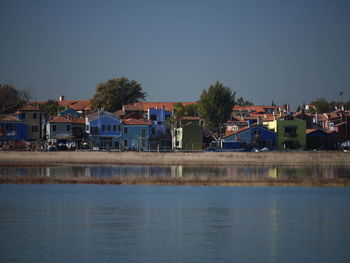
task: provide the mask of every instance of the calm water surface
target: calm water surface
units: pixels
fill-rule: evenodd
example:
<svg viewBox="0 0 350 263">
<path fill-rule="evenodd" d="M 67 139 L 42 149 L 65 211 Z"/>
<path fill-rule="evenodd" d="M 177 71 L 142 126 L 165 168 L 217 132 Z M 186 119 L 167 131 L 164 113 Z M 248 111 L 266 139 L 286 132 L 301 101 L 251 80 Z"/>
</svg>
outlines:
<svg viewBox="0 0 350 263">
<path fill-rule="evenodd" d="M 233 187 L 149 186 L 105 185 L 0 185 L 0 262 L 203 262 L 349 262 L 350 252 L 350 188 L 268 187 Z"/>
</svg>

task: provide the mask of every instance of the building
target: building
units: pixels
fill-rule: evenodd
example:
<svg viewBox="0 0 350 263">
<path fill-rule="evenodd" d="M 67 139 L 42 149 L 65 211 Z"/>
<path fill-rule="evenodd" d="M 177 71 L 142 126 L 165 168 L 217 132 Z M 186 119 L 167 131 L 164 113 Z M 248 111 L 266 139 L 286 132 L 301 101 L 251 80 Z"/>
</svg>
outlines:
<svg viewBox="0 0 350 263">
<path fill-rule="evenodd" d="M 24 125 L 22 121 L 19 119 L 13 116 L 9 115 L 0 115 L 0 143 L 13 141 L 17 142 L 22 141 L 27 141 L 28 139 L 28 126 Z"/>
<path fill-rule="evenodd" d="M 150 124 L 141 120 L 133 119 L 122 119 L 122 135 L 118 138 L 119 144 L 121 149 L 125 150 L 142 151 L 149 151 L 150 147 Z"/>
<path fill-rule="evenodd" d="M 86 131 L 89 137 L 90 143 L 91 148 L 96 150 L 105 149 L 109 150 L 114 149 L 120 150 L 122 147 L 119 143 L 119 138 L 122 134 L 122 123 L 118 115 L 105 111 L 102 109 L 97 112 L 90 114 L 86 116 Z"/>
<path fill-rule="evenodd" d="M 49 139 L 70 139 L 72 135 L 72 121 L 66 118 L 60 116 L 56 116 L 58 117 L 55 117 L 47 123 L 46 132 L 46 138 Z"/>
<path fill-rule="evenodd" d="M 256 126 L 250 126 L 239 129 L 236 131 L 228 131 L 224 137 L 224 142 L 240 141 L 244 143 L 249 150 L 253 148 L 260 149 L 266 148 L 271 151 L 276 150 L 276 142 L 277 136 L 275 132 L 267 129 L 266 127 L 262 126 L 254 125 Z"/>
<path fill-rule="evenodd" d="M 39 108 L 33 106 L 28 104 L 18 109 L 17 115 L 20 120 L 27 126 L 28 126 L 28 140 L 31 141 L 36 141 L 42 138 L 44 134 L 42 134 L 41 124 L 42 120 L 42 116 Z"/>
<path fill-rule="evenodd" d="M 172 140 L 172 148 L 175 149 L 187 151 L 203 151 L 203 128 L 200 122 L 200 117 L 194 116 L 189 116 L 187 117 L 182 117 L 180 127 L 173 129 Z"/>
<path fill-rule="evenodd" d="M 304 120 L 296 119 L 287 119 L 290 117 L 286 116 L 284 118 L 275 120 L 270 122 L 268 128 L 273 131 L 277 133 L 277 137 L 276 146 L 277 150 L 286 150 L 290 149 L 297 150 L 295 149 L 302 150 L 306 150 L 306 123 Z"/>
</svg>

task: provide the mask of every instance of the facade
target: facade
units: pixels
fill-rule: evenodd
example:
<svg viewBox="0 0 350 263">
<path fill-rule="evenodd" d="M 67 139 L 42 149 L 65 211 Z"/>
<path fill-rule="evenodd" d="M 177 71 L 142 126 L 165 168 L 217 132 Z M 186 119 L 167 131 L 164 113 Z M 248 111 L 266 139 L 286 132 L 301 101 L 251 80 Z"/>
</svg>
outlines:
<svg viewBox="0 0 350 263">
<path fill-rule="evenodd" d="M 165 110 L 165 106 L 160 107 L 162 108 L 148 108 L 148 111 L 146 115 L 146 119 L 152 123 L 152 130 L 151 136 L 152 138 L 170 133 L 171 132 L 167 130 L 166 120 L 171 116 L 171 113 Z"/>
<path fill-rule="evenodd" d="M 118 116 L 112 113 L 103 110 L 99 110 L 98 112 L 90 114 L 86 116 L 86 132 L 88 135 L 90 140 L 90 144 L 91 148 L 96 150 L 103 149 L 113 149 L 122 150 L 122 145 L 118 142 L 120 142 L 119 138 L 122 134 L 122 123 Z"/>
<path fill-rule="evenodd" d="M 143 121 L 135 119 L 123 119 L 122 124 L 122 135 L 118 138 L 119 144 L 121 149 L 125 150 L 142 151 L 149 151 L 150 147 L 150 132 L 151 132 L 149 124 Z"/>
<path fill-rule="evenodd" d="M 49 139 L 69 139 L 72 135 L 72 121 L 63 117 L 57 116 L 48 122 L 46 128 L 46 138 Z"/>
<path fill-rule="evenodd" d="M 203 128 L 200 124 L 200 117 L 184 117 L 181 121 L 181 127 L 173 129 L 172 141 L 172 145 L 173 149 L 177 149 L 187 151 L 199 151 L 203 150 Z"/>
<path fill-rule="evenodd" d="M 306 121 L 298 119 L 291 120 L 283 119 L 279 119 L 269 122 L 269 129 L 277 133 L 277 139 L 276 146 L 277 150 L 286 150 L 290 149 L 297 150 L 306 150 Z"/>
<path fill-rule="evenodd" d="M 41 130 L 41 123 L 42 117 L 39 108 L 35 107 L 31 105 L 26 105 L 17 110 L 19 111 L 17 113 L 19 119 L 27 126 L 28 126 L 28 140 L 31 141 L 36 141 L 42 138 Z"/>
<path fill-rule="evenodd" d="M 17 142 L 22 141 L 27 141 L 28 139 L 28 127 L 22 123 L 19 119 L 13 116 L 9 115 L 0 115 L 0 142 L 8 142 L 13 141 Z"/>
<path fill-rule="evenodd" d="M 260 149 L 267 148 L 271 151 L 276 150 L 276 142 L 277 136 L 275 132 L 268 129 L 262 126 L 250 126 L 252 127 L 247 127 L 239 130 L 236 132 L 232 132 L 227 134 L 224 138 L 224 142 L 240 141 L 245 143 L 244 144 L 249 148 L 253 148 Z"/>
</svg>

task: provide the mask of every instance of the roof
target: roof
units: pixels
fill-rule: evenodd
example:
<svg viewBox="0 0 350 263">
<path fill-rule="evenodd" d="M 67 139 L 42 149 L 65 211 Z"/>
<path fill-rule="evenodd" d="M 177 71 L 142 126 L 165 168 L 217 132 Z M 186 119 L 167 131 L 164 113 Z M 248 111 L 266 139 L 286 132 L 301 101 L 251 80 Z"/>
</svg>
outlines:
<svg viewBox="0 0 350 263">
<path fill-rule="evenodd" d="M 326 131 L 319 129 L 306 129 L 306 134 L 310 134 L 317 131 L 324 133 L 328 133 Z"/>
<path fill-rule="evenodd" d="M 85 118 L 81 118 L 73 117 L 72 122 L 74 124 L 81 124 L 85 125 L 86 123 L 86 119 Z"/>
<path fill-rule="evenodd" d="M 0 122 L 21 122 L 19 119 L 13 116 L 9 115 L 0 115 Z"/>
<path fill-rule="evenodd" d="M 128 104 L 123 106 L 123 109 L 126 111 L 141 111 L 141 110 L 145 112 L 148 111 L 149 108 L 156 108 L 160 109 L 164 106 L 166 111 L 170 111 L 174 110 L 174 104 L 179 103 L 180 103 L 185 106 L 193 104 L 198 104 L 195 102 L 136 102 L 138 103 Z"/>
<path fill-rule="evenodd" d="M 122 120 L 123 124 L 128 125 L 148 125 L 150 124 L 141 120 L 135 119 L 124 119 Z"/>
<path fill-rule="evenodd" d="M 37 107 L 35 107 L 29 104 L 25 105 L 22 107 L 17 110 L 19 111 L 39 111 L 41 110 Z"/>
<path fill-rule="evenodd" d="M 90 107 L 89 100 L 64 100 L 62 101 L 55 101 L 57 102 L 59 106 L 66 107 L 68 107 L 77 111 L 85 111 L 90 110 Z M 38 104 L 45 104 L 48 102 L 46 101 L 36 101 L 33 103 Z"/>
<path fill-rule="evenodd" d="M 59 116 L 58 116 L 56 117 L 54 117 L 51 121 L 50 119 L 49 123 L 72 123 L 72 121 L 63 117 Z"/>
</svg>

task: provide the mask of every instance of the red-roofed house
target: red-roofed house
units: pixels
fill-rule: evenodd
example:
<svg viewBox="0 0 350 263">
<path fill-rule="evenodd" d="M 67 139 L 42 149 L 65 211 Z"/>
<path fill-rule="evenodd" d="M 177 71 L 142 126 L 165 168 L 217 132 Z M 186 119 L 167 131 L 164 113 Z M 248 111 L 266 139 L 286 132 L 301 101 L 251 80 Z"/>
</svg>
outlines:
<svg viewBox="0 0 350 263">
<path fill-rule="evenodd" d="M 28 104 L 18 109 L 18 110 L 17 114 L 19 118 L 24 124 L 28 126 L 28 140 L 31 141 L 36 141 L 42 138 L 42 134 L 41 123 L 42 118 L 41 113 L 39 108 Z"/>
<path fill-rule="evenodd" d="M 64 117 L 58 116 L 56 117 L 55 117 L 47 123 L 46 136 L 47 139 L 67 139 L 71 137 L 72 135 L 72 121 Z"/>
</svg>

